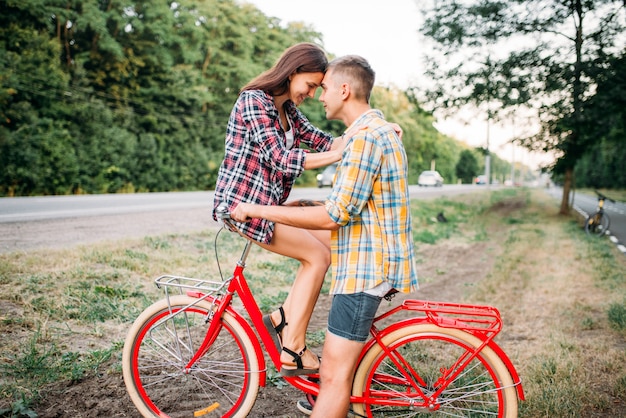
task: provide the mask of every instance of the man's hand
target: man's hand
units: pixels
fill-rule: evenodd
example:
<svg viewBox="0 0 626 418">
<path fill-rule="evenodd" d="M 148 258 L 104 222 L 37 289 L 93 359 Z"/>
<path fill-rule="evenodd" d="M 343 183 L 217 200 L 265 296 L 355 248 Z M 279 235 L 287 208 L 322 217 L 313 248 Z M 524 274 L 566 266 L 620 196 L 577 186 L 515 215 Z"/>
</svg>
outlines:
<svg viewBox="0 0 626 418">
<path fill-rule="evenodd" d="M 400 139 L 402 139 L 403 133 L 402 128 L 396 123 L 390 123 L 390 124 L 392 128 L 398 135 Z"/>
</svg>

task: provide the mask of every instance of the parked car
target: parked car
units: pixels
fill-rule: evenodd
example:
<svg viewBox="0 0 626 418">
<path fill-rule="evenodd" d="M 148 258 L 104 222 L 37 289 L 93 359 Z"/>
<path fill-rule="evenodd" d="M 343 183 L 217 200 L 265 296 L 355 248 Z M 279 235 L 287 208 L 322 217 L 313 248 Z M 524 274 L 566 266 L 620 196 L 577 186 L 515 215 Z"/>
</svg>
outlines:
<svg viewBox="0 0 626 418">
<path fill-rule="evenodd" d="M 421 188 L 421 186 L 430 186 L 441 187 L 444 181 L 443 177 L 435 170 L 428 170 L 421 173 L 418 178 L 418 184 Z"/>
<path fill-rule="evenodd" d="M 333 163 L 325 168 L 321 173 L 317 174 L 316 178 L 317 180 L 317 185 L 319 188 L 326 187 L 332 187 L 333 182 L 337 167 L 338 163 Z"/>
<path fill-rule="evenodd" d="M 478 185 L 483 185 L 487 184 L 487 177 L 484 175 L 480 175 L 476 177 L 474 182 Z"/>
</svg>

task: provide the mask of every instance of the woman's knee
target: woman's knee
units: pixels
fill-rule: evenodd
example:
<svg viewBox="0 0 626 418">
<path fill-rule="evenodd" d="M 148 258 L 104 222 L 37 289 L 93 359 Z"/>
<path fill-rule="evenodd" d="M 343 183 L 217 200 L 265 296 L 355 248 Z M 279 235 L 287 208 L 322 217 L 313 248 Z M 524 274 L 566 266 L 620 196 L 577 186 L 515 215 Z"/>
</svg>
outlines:
<svg viewBox="0 0 626 418">
<path fill-rule="evenodd" d="M 296 259 L 302 263 L 305 268 L 308 264 L 326 267 L 325 270 L 330 266 L 331 260 L 330 246 L 319 239 L 309 231 L 297 228 L 277 224 L 272 241 L 269 245 L 265 245 L 261 244 L 261 246 L 273 252 Z"/>
<path fill-rule="evenodd" d="M 324 269 L 324 273 L 330 267 L 331 263 L 331 255 L 330 250 L 325 248 L 323 252 L 320 255 L 319 262 L 321 267 L 322 265 Z"/>
<path fill-rule="evenodd" d="M 325 272 L 331 264 L 331 256 L 330 249 L 322 245 L 318 245 L 312 248 L 309 248 L 303 252 L 302 257 L 302 265 L 308 265 L 317 266 Z"/>
</svg>

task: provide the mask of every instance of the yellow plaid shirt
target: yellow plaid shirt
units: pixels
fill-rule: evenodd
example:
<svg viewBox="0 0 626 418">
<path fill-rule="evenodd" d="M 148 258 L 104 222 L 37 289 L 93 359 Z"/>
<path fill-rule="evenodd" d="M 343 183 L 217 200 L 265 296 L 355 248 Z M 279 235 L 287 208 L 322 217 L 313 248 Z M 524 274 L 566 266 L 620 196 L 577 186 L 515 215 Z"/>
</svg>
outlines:
<svg viewBox="0 0 626 418">
<path fill-rule="evenodd" d="M 350 139 L 338 167 L 332 192 L 326 202 L 326 209 L 333 220 L 342 227 L 331 234 L 332 272 L 331 294 L 346 294 L 362 292 L 375 287 L 386 281 L 398 291 L 407 293 L 417 290 L 418 285 L 415 267 L 407 177 L 407 158 L 402 142 L 390 125 L 385 121 L 380 111 L 372 109 L 360 116 L 351 126 L 367 125 L 367 129 L 361 130 Z"/>
</svg>

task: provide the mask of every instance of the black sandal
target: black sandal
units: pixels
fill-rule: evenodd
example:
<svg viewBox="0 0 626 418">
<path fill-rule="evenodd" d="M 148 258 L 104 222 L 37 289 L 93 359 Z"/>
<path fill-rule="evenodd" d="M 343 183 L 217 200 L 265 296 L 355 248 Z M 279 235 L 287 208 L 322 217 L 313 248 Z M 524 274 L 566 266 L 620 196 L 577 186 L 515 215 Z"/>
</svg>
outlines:
<svg viewBox="0 0 626 418">
<path fill-rule="evenodd" d="M 298 353 L 295 352 L 285 347 L 282 348 L 282 351 L 284 351 L 292 356 L 296 366 L 295 368 L 289 368 L 285 367 L 285 363 L 281 366 L 280 373 L 283 376 L 289 377 L 301 375 L 315 374 L 319 372 L 319 367 L 313 369 L 305 368 L 302 362 L 302 355 L 306 352 L 307 348 L 305 344 L 305 347 Z"/>
<path fill-rule="evenodd" d="M 279 312 L 281 316 L 281 321 L 279 325 L 274 325 L 270 314 L 263 316 L 263 322 L 266 328 L 270 334 L 277 349 L 280 352 L 282 348 L 282 332 L 284 328 L 287 324 L 283 307 L 279 307 Z"/>
</svg>

